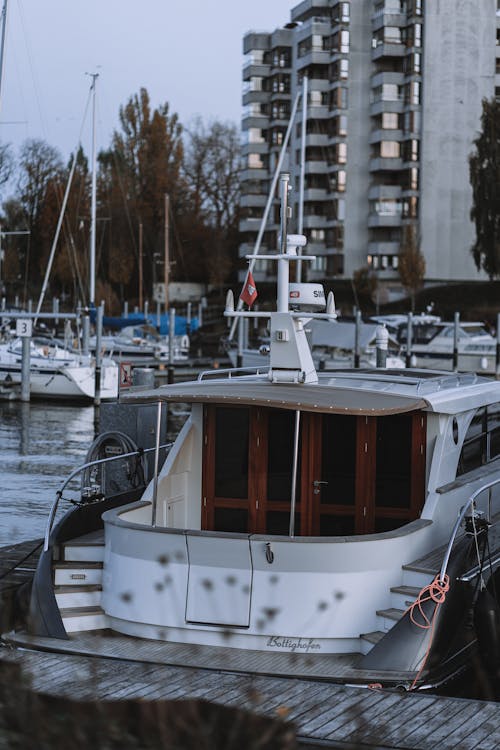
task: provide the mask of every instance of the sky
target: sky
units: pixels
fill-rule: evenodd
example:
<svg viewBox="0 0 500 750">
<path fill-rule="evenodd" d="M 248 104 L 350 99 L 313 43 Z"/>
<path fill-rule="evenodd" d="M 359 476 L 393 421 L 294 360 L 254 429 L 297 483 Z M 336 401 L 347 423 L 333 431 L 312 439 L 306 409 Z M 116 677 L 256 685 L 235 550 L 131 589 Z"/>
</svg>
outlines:
<svg viewBox="0 0 500 750">
<path fill-rule="evenodd" d="M 108 148 L 113 130 L 119 127 L 118 108 L 142 87 L 148 89 L 153 107 L 168 101 L 171 112 L 176 112 L 185 127 L 199 114 L 206 123 L 215 118 L 240 124 L 242 109 L 242 38 L 248 30 L 270 31 L 290 21 L 290 11 L 298 2 L 287 0 L 141 0 L 8 0 L 8 16 L 2 87 L 0 93 L 0 141 L 10 143 L 16 151 L 26 138 L 41 138 L 59 149 L 66 159 L 80 141 L 88 155 L 91 151 L 91 116 L 83 117 L 91 81 L 87 73 L 99 73 L 96 100 L 96 148 Z"/>
</svg>

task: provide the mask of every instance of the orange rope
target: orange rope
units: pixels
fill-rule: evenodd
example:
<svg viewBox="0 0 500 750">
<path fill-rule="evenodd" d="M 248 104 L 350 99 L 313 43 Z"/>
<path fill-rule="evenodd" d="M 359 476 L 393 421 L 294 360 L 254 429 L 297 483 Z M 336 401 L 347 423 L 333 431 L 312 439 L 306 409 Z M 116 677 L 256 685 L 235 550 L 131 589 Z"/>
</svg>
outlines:
<svg viewBox="0 0 500 750">
<path fill-rule="evenodd" d="M 411 622 L 416 626 L 425 630 L 431 630 L 429 641 L 421 666 L 409 690 L 413 690 L 425 666 L 429 655 L 433 640 L 435 619 L 440 606 L 444 602 L 449 589 L 449 577 L 446 573 L 442 581 L 438 574 L 433 581 L 422 589 L 416 599 L 405 612 L 405 614 L 409 612 Z M 422 605 L 428 601 L 432 601 L 436 604 L 430 620 L 423 610 Z M 421 618 L 419 622 L 417 618 Z"/>
</svg>

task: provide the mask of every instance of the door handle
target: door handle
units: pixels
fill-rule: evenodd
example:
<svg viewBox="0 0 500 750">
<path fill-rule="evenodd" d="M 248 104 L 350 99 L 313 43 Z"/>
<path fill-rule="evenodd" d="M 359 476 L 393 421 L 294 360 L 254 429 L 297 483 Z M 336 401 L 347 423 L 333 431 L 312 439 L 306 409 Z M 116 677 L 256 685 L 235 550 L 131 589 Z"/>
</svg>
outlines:
<svg viewBox="0 0 500 750">
<path fill-rule="evenodd" d="M 313 483 L 314 491 L 313 489 L 313 494 L 319 494 L 321 490 L 319 485 L 328 485 L 328 481 L 314 480 Z"/>
</svg>

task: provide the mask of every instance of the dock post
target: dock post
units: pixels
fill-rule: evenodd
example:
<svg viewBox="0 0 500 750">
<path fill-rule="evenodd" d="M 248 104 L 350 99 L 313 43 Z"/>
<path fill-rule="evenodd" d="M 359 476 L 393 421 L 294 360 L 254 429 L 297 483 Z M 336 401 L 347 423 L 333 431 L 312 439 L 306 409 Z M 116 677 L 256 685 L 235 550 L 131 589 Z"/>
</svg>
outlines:
<svg viewBox="0 0 500 750">
<path fill-rule="evenodd" d="M 128 309 L 128 301 L 124 301 L 123 308 L 123 316 L 124 318 L 128 318 L 129 314 Z"/>
<path fill-rule="evenodd" d="M 355 327 L 354 350 L 354 368 L 359 370 L 360 364 L 360 339 L 361 317 L 361 312 L 356 306 L 355 311 Z"/>
<path fill-rule="evenodd" d="M 174 357 L 175 335 L 175 318 L 176 312 L 175 308 L 170 308 L 169 313 L 169 356 L 168 379 L 168 383 L 170 384 L 174 382 Z"/>
<path fill-rule="evenodd" d="M 56 316 L 59 314 L 59 299 L 55 297 L 54 297 L 52 301 L 52 306 L 53 314 Z M 54 323 L 57 327 L 59 321 L 58 317 L 55 317 L 54 319 Z"/>
<path fill-rule="evenodd" d="M 409 312 L 407 318 L 407 337 L 406 350 L 405 365 L 407 369 L 411 367 L 412 346 L 413 330 L 413 316 L 412 312 Z"/>
<path fill-rule="evenodd" d="M 496 378 L 500 380 L 500 313 L 497 314 L 496 333 L 496 337 L 497 341 L 496 346 L 496 359 L 495 368 Z"/>
<path fill-rule="evenodd" d="M 101 368 L 101 352 L 102 330 L 104 307 L 101 305 L 96 308 L 96 338 L 95 361 L 95 384 L 94 405 L 97 409 L 100 405 Z"/>
<path fill-rule="evenodd" d="M 15 295 L 15 298 L 14 305 L 16 309 L 20 307 L 19 299 L 19 295 Z"/>
<path fill-rule="evenodd" d="M 30 402 L 30 352 L 31 336 L 22 336 L 22 358 L 21 381 L 21 402 Z"/>
<path fill-rule="evenodd" d="M 460 322 L 460 313 L 455 311 L 454 316 L 454 328 L 453 345 L 452 368 L 455 373 L 458 368 L 458 334 Z"/>
<path fill-rule="evenodd" d="M 237 360 L 236 364 L 237 368 L 243 368 L 243 345 L 244 335 L 243 322 L 243 318 L 240 318 L 238 322 L 238 341 Z"/>
<path fill-rule="evenodd" d="M 388 340 L 389 336 L 388 331 L 384 325 L 378 325 L 376 331 L 376 368 L 385 368 L 387 361 Z"/>
<path fill-rule="evenodd" d="M 82 351 L 83 355 L 88 355 L 89 353 L 90 326 L 90 318 L 87 312 L 83 315 L 82 324 Z"/>
</svg>

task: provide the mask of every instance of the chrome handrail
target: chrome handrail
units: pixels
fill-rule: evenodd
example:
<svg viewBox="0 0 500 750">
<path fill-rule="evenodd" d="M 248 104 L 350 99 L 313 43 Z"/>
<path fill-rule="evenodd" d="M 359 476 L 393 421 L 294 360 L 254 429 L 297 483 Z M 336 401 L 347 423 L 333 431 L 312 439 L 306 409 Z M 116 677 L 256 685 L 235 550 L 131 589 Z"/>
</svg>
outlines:
<svg viewBox="0 0 500 750">
<path fill-rule="evenodd" d="M 74 470 L 70 474 L 64 481 L 56 493 L 56 497 L 51 507 L 46 527 L 44 539 L 44 552 L 47 552 L 49 548 L 49 541 L 55 516 L 63 491 L 72 480 L 76 476 L 81 472 L 93 466 L 131 457 L 145 454 L 157 450 L 156 445 L 155 447 L 121 454 L 103 459 L 98 459 L 84 464 Z M 161 449 L 172 448 L 173 442 L 158 446 Z"/>
<path fill-rule="evenodd" d="M 212 376 L 215 379 L 222 376 L 228 379 L 232 379 L 234 377 L 239 377 L 268 374 L 269 370 L 269 366 L 263 365 L 261 366 L 239 367 L 230 368 L 205 370 L 200 372 L 197 379 L 199 381 L 205 380 Z"/>
<path fill-rule="evenodd" d="M 462 508 L 454 527 L 444 556 L 439 575 L 439 580 L 444 581 L 453 545 L 460 526 L 464 519 L 467 512 L 480 493 L 500 483 L 500 477 L 483 485 L 479 489 L 475 490 L 467 502 Z"/>
</svg>

